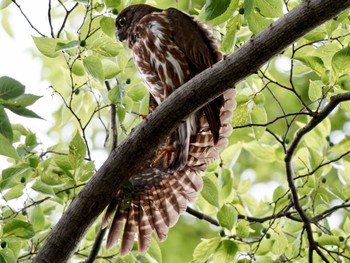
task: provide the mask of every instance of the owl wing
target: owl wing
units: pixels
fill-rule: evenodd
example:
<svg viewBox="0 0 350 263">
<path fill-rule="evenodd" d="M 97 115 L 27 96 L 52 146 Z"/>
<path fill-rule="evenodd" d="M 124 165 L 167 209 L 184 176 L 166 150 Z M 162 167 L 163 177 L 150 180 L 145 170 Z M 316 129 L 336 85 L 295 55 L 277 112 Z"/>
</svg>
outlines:
<svg viewBox="0 0 350 263">
<path fill-rule="evenodd" d="M 172 30 L 173 41 L 185 55 L 187 57 L 191 72 L 193 76 L 210 67 L 221 59 L 222 55 L 219 51 L 215 39 L 205 25 L 196 20 L 192 17 L 174 8 L 170 8 L 165 11 L 168 16 Z M 223 97 L 220 96 L 202 108 L 204 111 L 209 123 L 210 129 L 213 135 L 214 143 L 217 143 L 219 138 L 220 120 L 220 109 L 223 104 Z"/>
<path fill-rule="evenodd" d="M 138 239 L 138 248 L 139 252 L 143 252 L 147 250 L 151 243 L 151 236 L 153 232 L 159 241 L 163 241 L 166 237 L 169 230 L 177 221 L 181 213 L 186 210 L 188 202 L 192 201 L 196 198 L 197 194 L 202 188 L 202 180 L 198 173 L 207 169 L 207 163 L 212 160 L 218 159 L 220 149 L 226 146 L 228 141 L 227 137 L 231 134 L 232 130 L 230 123 L 232 115 L 232 111 L 235 106 L 234 96 L 236 91 L 230 90 L 224 93 L 224 103 L 220 111 L 220 134 L 218 142 L 214 145 L 208 121 L 206 117 L 203 113 L 199 113 L 198 118 L 198 129 L 197 133 L 191 136 L 187 162 L 184 168 L 173 173 L 148 165 L 154 161 L 150 160 L 129 180 L 129 184 L 119 191 L 115 198 L 108 207 L 102 223 L 102 228 L 108 227 L 109 221 L 112 221 L 107 238 L 107 247 L 110 247 L 118 241 L 121 234 L 121 243 L 120 254 L 124 255 L 131 251 L 136 235 Z M 157 150 L 153 156 L 157 156 Z"/>
</svg>

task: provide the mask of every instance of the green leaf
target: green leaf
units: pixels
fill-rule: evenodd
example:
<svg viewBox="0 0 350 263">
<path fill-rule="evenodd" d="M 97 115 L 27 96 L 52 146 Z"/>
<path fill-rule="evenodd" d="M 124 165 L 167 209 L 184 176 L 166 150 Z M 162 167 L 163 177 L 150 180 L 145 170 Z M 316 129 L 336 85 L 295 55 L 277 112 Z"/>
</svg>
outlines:
<svg viewBox="0 0 350 263">
<path fill-rule="evenodd" d="M 8 141 L 12 143 L 13 139 L 13 133 L 12 129 L 11 124 L 5 111 L 3 106 L 1 104 L 0 106 L 0 134 L 2 134 Z"/>
<path fill-rule="evenodd" d="M 3 248 L 5 249 L 0 249 L 0 262 L 3 263 L 16 263 L 17 261 L 16 257 L 15 256 L 13 251 L 9 248 Z"/>
<path fill-rule="evenodd" d="M 250 228 L 249 226 L 249 222 L 245 220 L 240 220 L 238 224 L 236 226 L 236 232 L 237 236 L 241 238 L 245 238 L 249 237 Z"/>
<path fill-rule="evenodd" d="M 273 252 L 276 254 L 280 255 L 284 253 L 286 253 L 285 252 L 289 245 L 287 238 L 283 232 L 278 232 L 274 235 L 275 241 L 273 244 L 272 251 Z"/>
<path fill-rule="evenodd" d="M 224 53 L 230 53 L 234 47 L 237 37 L 236 35 L 238 30 L 240 26 L 241 19 L 239 15 L 237 15 L 229 21 L 226 26 L 226 33 L 223 38 L 222 48 L 223 48 Z"/>
<path fill-rule="evenodd" d="M 56 44 L 55 51 L 62 51 L 71 49 L 76 48 L 80 46 L 80 41 L 78 40 L 73 40 L 75 41 L 71 41 L 67 43 L 63 42 L 59 42 Z"/>
<path fill-rule="evenodd" d="M 38 96 L 31 94 L 24 94 L 20 96 L 11 101 L 13 104 L 18 105 L 25 107 L 29 106 L 33 104 L 39 99 L 43 96 Z"/>
<path fill-rule="evenodd" d="M 235 225 L 237 221 L 238 215 L 236 211 L 233 206 L 228 204 L 224 204 L 221 208 L 217 214 L 217 217 L 221 226 L 229 230 L 232 230 L 233 226 Z"/>
<path fill-rule="evenodd" d="M 73 168 L 69 160 L 68 156 L 64 155 L 54 155 L 53 158 L 54 161 L 57 166 L 63 170 L 66 171 L 72 170 Z"/>
<path fill-rule="evenodd" d="M 34 112 L 22 106 L 18 105 L 4 104 L 5 107 L 18 115 L 25 117 L 36 118 L 42 119 L 41 117 Z"/>
<path fill-rule="evenodd" d="M 10 142 L 4 135 L 0 134 L 0 155 L 8 156 L 9 157 L 18 160 L 20 160 L 20 158 L 17 152 L 13 146 L 12 146 Z"/>
<path fill-rule="evenodd" d="M 274 190 L 273 195 L 273 202 L 277 202 L 281 198 L 286 195 L 286 191 L 284 187 L 283 186 L 279 186 Z"/>
<path fill-rule="evenodd" d="M 85 75 L 85 71 L 83 63 L 81 60 L 76 60 L 73 65 L 72 68 L 72 72 L 77 76 L 83 76 Z"/>
<path fill-rule="evenodd" d="M 235 126 L 239 126 L 244 125 L 247 121 L 249 114 L 248 109 L 248 105 L 249 104 L 246 103 L 238 105 L 234 112 L 232 120 L 232 124 L 235 128 Z"/>
<path fill-rule="evenodd" d="M 44 37 L 36 37 L 32 36 L 34 42 L 38 50 L 44 55 L 48 57 L 53 58 L 57 57 L 61 53 L 56 50 L 57 44 L 60 40 L 61 43 L 62 41 L 63 40 L 50 38 Z"/>
<path fill-rule="evenodd" d="M 104 0 L 105 3 L 107 8 L 118 8 L 121 3 L 121 0 Z"/>
<path fill-rule="evenodd" d="M 117 85 L 114 87 L 109 91 L 108 92 L 108 97 L 111 102 L 111 103 L 116 104 L 120 104 L 122 101 L 123 96 L 124 98 L 124 92 L 123 88 L 119 85 Z"/>
<path fill-rule="evenodd" d="M 223 168 L 220 174 L 220 183 L 221 189 L 219 193 L 220 199 L 220 201 L 226 201 L 226 199 L 230 198 L 230 197 L 233 193 L 233 188 L 232 190 L 233 184 L 233 177 L 231 171 L 227 169 Z M 233 158 L 235 158 L 234 156 Z"/>
<path fill-rule="evenodd" d="M 206 20 L 211 20 L 219 16 L 225 12 L 229 6 L 231 1 L 229 0 L 208 0 L 207 2 L 206 0 L 205 10 Z"/>
<path fill-rule="evenodd" d="M 238 142 L 239 143 L 236 143 L 227 147 L 222 151 L 221 156 L 223 163 L 230 169 L 232 169 L 241 153 L 242 147 L 242 143 Z"/>
<path fill-rule="evenodd" d="M 6 193 L 3 197 L 4 197 L 4 199 L 8 201 L 9 200 L 15 199 L 23 195 L 23 193 L 24 185 L 22 184 L 17 184 L 17 185 L 13 187 L 7 192 Z"/>
<path fill-rule="evenodd" d="M 36 135 L 32 133 L 29 133 L 26 137 L 25 142 L 26 146 L 36 146 L 37 144 L 37 142 Z"/>
<path fill-rule="evenodd" d="M 33 227 L 30 223 L 17 219 L 14 219 L 10 221 L 3 226 L 3 233 L 5 236 L 9 236 L 14 235 L 14 236 L 26 239 L 28 239 L 32 238 L 35 234 Z"/>
<path fill-rule="evenodd" d="M 207 202 L 214 206 L 219 207 L 219 204 L 218 191 L 217 187 L 209 177 L 205 176 L 203 178 L 202 176 L 204 186 L 203 187 L 203 191 L 202 189 L 201 194 Z"/>
<path fill-rule="evenodd" d="M 269 146 L 270 145 L 260 144 L 256 141 L 252 141 L 249 143 L 245 143 L 243 144 L 243 148 L 245 149 L 258 159 L 263 160 L 266 162 L 276 162 L 276 156 L 275 152 L 278 147 L 277 145 Z"/>
<path fill-rule="evenodd" d="M 35 232 L 37 232 L 43 230 L 45 225 L 45 219 L 44 214 L 40 206 L 38 205 L 36 205 L 30 212 L 30 221 L 32 225 Z"/>
<path fill-rule="evenodd" d="M 323 236 L 318 237 L 317 242 L 320 244 L 318 245 L 325 246 L 332 245 L 340 247 L 340 242 L 338 237 L 336 236 L 325 234 L 321 235 Z"/>
<path fill-rule="evenodd" d="M 346 233 L 350 233 L 350 218 L 348 217 L 346 217 L 344 223 L 343 228 Z"/>
<path fill-rule="evenodd" d="M 86 147 L 83 139 L 78 131 L 77 130 L 74 136 L 69 145 L 69 150 L 68 157 L 69 161 L 74 169 L 76 169 L 81 165 L 85 158 L 86 154 Z"/>
<path fill-rule="evenodd" d="M 123 123 L 126 115 L 126 110 L 124 106 L 119 104 L 117 106 L 117 112 L 118 122 Z"/>
<path fill-rule="evenodd" d="M 127 91 L 127 95 L 134 101 L 137 102 L 142 101 L 142 100 L 146 95 L 147 97 L 148 92 L 146 88 L 142 85 L 138 85 L 134 86 L 130 89 Z"/>
<path fill-rule="evenodd" d="M 238 247 L 234 240 L 226 240 L 221 241 L 220 245 L 216 250 L 213 256 L 213 262 L 218 263 L 234 262 L 234 258 L 238 251 Z"/>
<path fill-rule="evenodd" d="M 337 80 L 336 84 L 340 86 L 341 89 L 345 90 L 350 91 L 350 74 L 345 74 L 341 76 L 337 79 Z"/>
<path fill-rule="evenodd" d="M 332 59 L 332 68 L 340 75 L 343 73 L 348 73 L 350 70 L 350 48 L 349 46 L 345 48 L 344 48 L 339 51 L 335 53 Z"/>
<path fill-rule="evenodd" d="M 78 180 L 82 182 L 84 182 L 88 180 L 94 173 L 95 166 L 93 161 L 89 161 L 91 162 L 84 163 L 81 167 L 81 169 Z"/>
<path fill-rule="evenodd" d="M 1 0 L 0 3 L 0 9 L 3 9 L 10 5 L 12 1 L 10 0 Z"/>
<path fill-rule="evenodd" d="M 247 0 L 245 1 L 244 2 L 244 17 L 246 18 L 249 28 L 252 32 L 254 34 L 256 34 L 269 26 L 273 21 L 274 20 L 266 18 L 261 12 L 261 8 L 265 5 L 261 6 L 257 6 L 257 1 L 251 0 Z"/>
<path fill-rule="evenodd" d="M 115 30 L 114 19 L 110 17 L 103 17 L 100 21 L 100 25 L 103 32 L 104 33 L 108 36 L 114 39 L 115 37 Z"/>
<path fill-rule="evenodd" d="M 324 25 L 322 25 L 313 30 L 311 32 L 304 36 L 304 38 L 310 41 L 319 41 L 325 38 L 326 36 L 326 30 Z"/>
<path fill-rule="evenodd" d="M 92 55 L 83 59 L 83 64 L 85 69 L 90 75 L 101 83 L 104 81 L 104 75 L 102 63 L 100 59 L 95 56 Z"/>
<path fill-rule="evenodd" d="M 4 77 L 0 77 L 0 98 L 4 99 L 5 100 L 12 99 L 20 96 L 24 94 L 25 88 L 25 86 L 16 80 L 6 76 L 2 76 Z"/>
<path fill-rule="evenodd" d="M 239 1 L 235 0 L 231 1 L 230 2 L 228 8 L 221 14 L 210 21 L 210 24 L 214 26 L 219 25 L 226 22 L 226 21 L 230 19 L 237 8 L 239 3 Z M 240 17 L 237 14 L 235 18 Z M 227 36 L 228 32 L 226 32 L 226 34 Z M 206 11 L 206 10 L 207 9 L 203 10 Z M 206 12 L 203 13 L 206 14 Z"/>
<path fill-rule="evenodd" d="M 52 188 L 52 187 L 44 183 L 39 180 L 36 180 L 34 184 L 33 184 L 31 188 L 36 191 L 41 193 L 54 196 L 55 194 L 55 193 Z"/>
<path fill-rule="evenodd" d="M 116 75 L 120 73 L 122 71 L 118 68 L 117 64 L 110 60 L 106 59 L 102 60 L 102 61 L 104 76 L 105 79 L 110 79 L 116 77 Z"/>
<path fill-rule="evenodd" d="M 191 263 L 199 263 L 204 262 L 209 258 L 211 254 L 213 254 L 215 250 L 216 250 L 220 243 L 221 239 L 220 237 L 215 237 L 217 238 L 207 239 L 202 239 L 202 240 L 195 249 L 193 255 L 193 261 L 192 259 Z"/>
<path fill-rule="evenodd" d="M 314 70 L 319 76 L 322 76 L 324 73 L 326 69 L 323 61 L 320 57 L 314 56 L 304 56 L 302 57 L 296 57 L 296 59 L 302 62 L 307 66 Z"/>
<path fill-rule="evenodd" d="M 119 44 L 117 44 L 114 40 L 109 37 L 101 37 L 94 41 L 92 46 L 91 49 L 96 52 L 103 56 L 108 57 L 114 57 L 118 55 L 119 53 L 120 48 L 121 48 Z"/>
<path fill-rule="evenodd" d="M 322 96 L 322 88 L 324 84 L 319 80 L 315 80 L 317 81 L 310 80 L 310 82 L 308 94 L 311 101 L 315 101 L 321 98 Z"/>
<path fill-rule="evenodd" d="M 155 259 L 155 262 L 161 263 L 162 261 L 162 254 L 161 250 L 157 241 L 153 236 L 152 239 L 151 245 L 147 253 L 154 259 Z"/>
<path fill-rule="evenodd" d="M 283 8 L 284 4 L 283 0 L 254 0 L 254 7 L 265 17 L 275 18 L 280 17 L 283 15 Z"/>
<path fill-rule="evenodd" d="M 253 111 L 251 113 L 251 119 L 253 124 L 263 124 L 267 122 L 267 117 L 266 113 L 265 108 L 261 107 L 254 107 Z M 253 126 L 253 129 L 256 140 L 259 140 L 263 135 L 266 129 L 266 126 Z"/>
</svg>

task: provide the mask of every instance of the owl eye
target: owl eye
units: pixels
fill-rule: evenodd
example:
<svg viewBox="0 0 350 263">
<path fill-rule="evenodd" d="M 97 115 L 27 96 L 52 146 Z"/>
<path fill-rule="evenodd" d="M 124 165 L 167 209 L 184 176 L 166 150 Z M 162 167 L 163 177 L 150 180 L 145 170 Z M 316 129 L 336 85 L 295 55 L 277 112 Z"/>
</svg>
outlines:
<svg viewBox="0 0 350 263">
<path fill-rule="evenodd" d="M 121 28 L 122 27 L 124 26 L 126 21 L 126 17 L 123 17 L 118 20 L 118 24 Z"/>
</svg>

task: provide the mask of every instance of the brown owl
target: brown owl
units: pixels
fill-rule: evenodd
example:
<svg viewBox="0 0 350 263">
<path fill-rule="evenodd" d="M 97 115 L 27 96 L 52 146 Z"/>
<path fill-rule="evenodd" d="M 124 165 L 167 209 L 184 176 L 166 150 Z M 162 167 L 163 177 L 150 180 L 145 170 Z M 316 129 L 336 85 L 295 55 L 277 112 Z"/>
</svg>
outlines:
<svg viewBox="0 0 350 263">
<path fill-rule="evenodd" d="M 133 245 L 136 234 L 138 238 L 138 251 L 143 252 L 150 246 L 152 231 L 160 242 L 166 238 L 169 229 L 177 222 L 179 215 L 186 210 L 188 202 L 193 201 L 198 193 L 202 188 L 202 181 L 199 173 L 206 170 L 208 162 L 219 157 L 219 150 L 227 145 L 227 137 L 232 133 L 232 128 L 229 123 L 235 103 L 234 98 L 235 91 L 232 89 L 197 111 L 191 114 L 167 139 L 154 154 L 152 159 L 141 165 L 138 173 L 131 177 L 128 184 L 119 192 L 113 202 L 109 206 L 102 224 L 103 228 L 107 227 L 110 218 L 115 211 L 107 240 L 107 247 L 112 246 L 122 233 L 120 254 L 124 255 L 130 251 Z M 150 104 L 154 108 L 165 100 L 174 90 L 205 69 L 211 66 L 222 58 L 215 40 L 206 26 L 200 23 L 191 17 L 174 8 L 163 10 L 146 5 L 134 5 L 123 10 L 116 19 L 117 36 L 121 41 L 125 40 L 132 51 L 135 63 L 150 92 Z M 164 160 L 158 156 L 163 156 L 165 151 L 169 151 L 171 156 Z"/>
</svg>

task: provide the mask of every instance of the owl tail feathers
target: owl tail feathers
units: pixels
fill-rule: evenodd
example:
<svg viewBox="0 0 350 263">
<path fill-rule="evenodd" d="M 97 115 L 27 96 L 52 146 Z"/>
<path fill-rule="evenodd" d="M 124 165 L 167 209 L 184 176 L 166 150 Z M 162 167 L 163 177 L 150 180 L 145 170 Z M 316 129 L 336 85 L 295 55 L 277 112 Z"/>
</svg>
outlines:
<svg viewBox="0 0 350 263">
<path fill-rule="evenodd" d="M 135 190 L 131 194 L 132 198 L 128 201 L 128 195 L 121 190 L 117 196 L 110 204 L 102 221 L 102 228 L 106 228 L 111 221 L 106 244 L 107 250 L 116 244 L 121 234 L 120 255 L 125 255 L 132 249 L 136 235 L 138 242 L 138 251 L 143 252 L 150 248 L 153 231 L 158 241 L 163 241 L 166 239 L 169 229 L 175 225 L 181 213 L 185 212 L 189 201 L 193 201 L 196 197 L 198 191 L 202 190 L 202 179 L 187 166 L 181 170 L 173 173 L 160 173 L 154 168 L 150 168 L 143 174 L 139 174 L 135 178 L 131 178 L 131 182 L 135 183 Z M 149 182 L 152 177 L 153 183 Z M 152 175 L 148 174 L 151 170 Z"/>
</svg>

